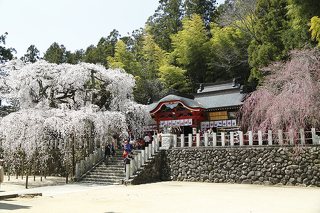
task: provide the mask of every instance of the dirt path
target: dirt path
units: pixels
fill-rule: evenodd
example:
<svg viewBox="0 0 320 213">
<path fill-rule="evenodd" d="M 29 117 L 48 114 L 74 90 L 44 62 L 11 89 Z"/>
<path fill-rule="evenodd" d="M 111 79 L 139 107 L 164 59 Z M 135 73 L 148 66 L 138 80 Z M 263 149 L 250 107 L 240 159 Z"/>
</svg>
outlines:
<svg viewBox="0 0 320 213">
<path fill-rule="evenodd" d="M 149 184 L 134 186 L 90 186 L 74 184 L 35 188 L 26 191 L 31 192 L 43 192 L 43 197 L 25 198 L 18 198 L 2 201 L 0 201 L 0 212 L 7 212 L 12 209 L 15 212 L 30 212 L 34 213 L 51 212 L 57 213 L 64 212 L 95 212 L 99 213 L 116 212 L 128 212 L 132 213 L 137 212 L 163 212 L 167 213 L 176 212 L 192 212 L 243 213 L 320 213 L 320 188 L 286 187 L 263 186 L 253 185 L 222 184 L 204 183 L 178 182 L 162 182 L 160 183 Z"/>
</svg>

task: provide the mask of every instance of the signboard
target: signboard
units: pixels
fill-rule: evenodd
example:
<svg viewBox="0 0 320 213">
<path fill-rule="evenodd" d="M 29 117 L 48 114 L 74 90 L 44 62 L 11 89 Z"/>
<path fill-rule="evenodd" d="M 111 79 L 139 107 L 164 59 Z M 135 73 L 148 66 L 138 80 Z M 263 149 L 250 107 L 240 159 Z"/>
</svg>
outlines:
<svg viewBox="0 0 320 213">
<path fill-rule="evenodd" d="M 197 132 L 197 129 L 196 128 L 192 128 L 192 132 L 194 136 Z"/>
<path fill-rule="evenodd" d="M 225 126 L 223 127 L 227 126 L 227 124 L 226 120 L 223 120 L 222 122 L 222 126 Z"/>
<path fill-rule="evenodd" d="M 217 127 L 233 127 L 237 125 L 237 123 L 235 119 L 231 120 L 225 120 L 209 121 L 211 122 L 207 121 L 201 122 L 201 130 L 206 130 L 210 128 Z"/>
<path fill-rule="evenodd" d="M 182 126 L 191 126 L 193 122 L 192 123 L 192 119 L 181 119 L 179 120 L 170 120 L 160 121 L 159 126 L 162 127 L 167 127 Z"/>
</svg>

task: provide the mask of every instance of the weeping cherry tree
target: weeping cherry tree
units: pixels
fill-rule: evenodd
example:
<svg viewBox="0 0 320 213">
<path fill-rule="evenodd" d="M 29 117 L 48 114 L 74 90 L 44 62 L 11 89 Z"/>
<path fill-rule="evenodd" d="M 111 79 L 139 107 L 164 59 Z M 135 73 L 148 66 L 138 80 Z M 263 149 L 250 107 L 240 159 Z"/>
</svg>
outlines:
<svg viewBox="0 0 320 213">
<path fill-rule="evenodd" d="M 240 112 L 241 116 L 241 122 L 243 130 L 265 130 L 270 129 L 275 130 L 280 129 L 285 130 L 292 129 L 297 130 L 301 128 L 311 129 L 311 127 L 320 128 L 320 116 L 319 112 L 320 104 L 320 53 L 318 49 L 302 50 L 292 52 L 288 61 L 275 63 L 264 69 L 267 74 L 261 86 L 246 99 Z"/>
<path fill-rule="evenodd" d="M 97 147 L 101 146 L 115 134 L 122 138 L 126 137 L 129 127 L 137 137 L 143 133 L 143 126 L 149 123 L 151 119 L 146 106 L 135 103 L 132 94 L 135 83 L 133 76 L 122 70 L 107 70 L 102 66 L 84 63 L 75 65 L 65 64 L 58 65 L 40 61 L 33 64 L 26 64 L 16 59 L 0 66 L 0 70 L 3 74 L 0 79 L 0 97 L 5 98 L 18 110 L 0 119 L 0 140 L 3 154 L 10 172 L 23 172 L 27 174 L 43 172 L 50 174 L 54 168 L 50 168 L 51 163 L 59 159 L 58 164 L 65 169 L 66 174 L 71 173 L 74 168 L 74 162 L 87 156 Z M 75 149 L 81 150 L 75 153 Z"/>
</svg>

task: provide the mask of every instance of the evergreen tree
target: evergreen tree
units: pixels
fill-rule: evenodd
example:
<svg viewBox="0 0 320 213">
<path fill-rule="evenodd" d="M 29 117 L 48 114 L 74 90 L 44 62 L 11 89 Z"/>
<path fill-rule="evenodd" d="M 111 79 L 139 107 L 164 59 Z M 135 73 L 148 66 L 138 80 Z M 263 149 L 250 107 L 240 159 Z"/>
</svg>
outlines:
<svg viewBox="0 0 320 213">
<path fill-rule="evenodd" d="M 29 62 L 34 63 L 40 59 L 40 54 L 39 50 L 34 46 L 36 45 L 30 45 L 27 50 L 27 53 L 20 59 L 24 61 L 25 62 Z"/>
<path fill-rule="evenodd" d="M 6 62 L 7 61 L 13 59 L 13 53 L 15 53 L 16 52 L 14 48 L 6 48 L 5 46 L 6 40 L 6 36 L 9 34 L 6 32 L 2 35 L 0 35 L 0 63 Z"/>
<path fill-rule="evenodd" d="M 180 29 L 181 31 L 182 23 L 181 21 L 183 16 L 182 5 L 182 0 L 160 0 L 159 2 L 160 4 L 153 16 L 149 17 L 147 24 L 149 27 L 148 32 L 153 35 L 155 42 L 164 50 L 169 51 L 172 49 L 171 44 L 171 40 L 170 35 L 177 33 Z"/>
<path fill-rule="evenodd" d="M 258 0 L 257 4 L 256 13 L 257 18 L 256 22 L 254 26 L 256 35 L 251 42 L 248 49 L 249 55 L 249 63 L 252 68 L 251 77 L 259 79 L 262 77 L 259 68 L 263 67 L 267 65 L 272 61 L 279 60 L 283 59 L 287 54 L 284 42 L 283 41 L 283 37 L 285 33 L 288 28 L 287 9 L 287 0 Z"/>
<path fill-rule="evenodd" d="M 213 20 L 214 14 L 216 7 L 216 0 L 185 0 L 184 4 L 185 12 L 185 16 L 190 17 L 194 14 L 197 14 L 201 16 L 206 26 L 209 27 L 210 22 L 214 21 Z"/>
<path fill-rule="evenodd" d="M 107 38 L 103 37 L 98 42 L 97 46 L 92 45 L 87 48 L 85 53 L 84 60 L 85 62 L 105 65 L 103 66 L 108 67 L 108 63 L 107 60 L 108 56 L 112 56 L 113 58 L 115 51 L 115 46 L 120 37 L 120 35 L 118 31 L 114 29 L 109 35 Z"/>
<path fill-rule="evenodd" d="M 50 63 L 54 63 L 58 64 L 65 63 L 66 61 L 65 55 L 66 53 L 66 47 L 65 49 L 64 45 L 60 45 L 56 42 L 54 42 L 46 51 L 44 55 L 44 60 L 45 60 Z"/>
</svg>

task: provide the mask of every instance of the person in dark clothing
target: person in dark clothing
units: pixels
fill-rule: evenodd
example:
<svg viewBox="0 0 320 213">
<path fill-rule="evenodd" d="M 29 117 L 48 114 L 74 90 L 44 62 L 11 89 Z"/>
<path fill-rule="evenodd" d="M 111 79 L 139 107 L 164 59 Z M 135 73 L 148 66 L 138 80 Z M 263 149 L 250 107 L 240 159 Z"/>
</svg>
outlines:
<svg viewBox="0 0 320 213">
<path fill-rule="evenodd" d="M 105 163 L 107 163 L 109 158 L 110 158 L 111 154 L 111 149 L 112 151 L 111 145 L 108 143 L 105 147 L 105 151 L 104 155 L 105 159 Z"/>
<path fill-rule="evenodd" d="M 115 157 L 115 147 L 113 143 L 110 145 L 110 150 L 112 158 L 113 157 Z"/>
</svg>

